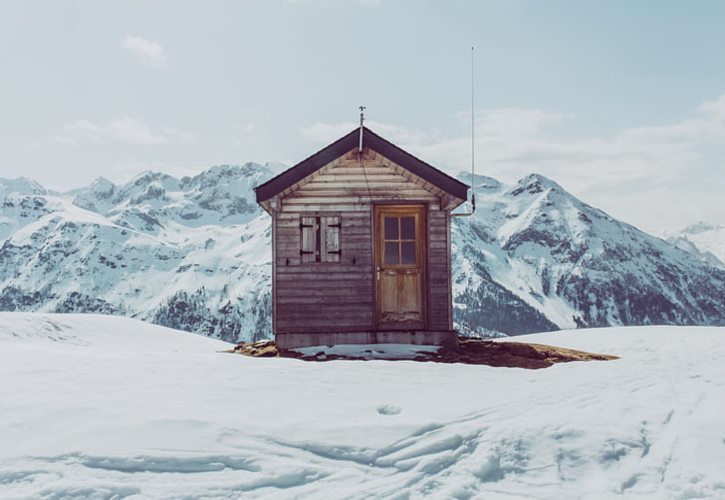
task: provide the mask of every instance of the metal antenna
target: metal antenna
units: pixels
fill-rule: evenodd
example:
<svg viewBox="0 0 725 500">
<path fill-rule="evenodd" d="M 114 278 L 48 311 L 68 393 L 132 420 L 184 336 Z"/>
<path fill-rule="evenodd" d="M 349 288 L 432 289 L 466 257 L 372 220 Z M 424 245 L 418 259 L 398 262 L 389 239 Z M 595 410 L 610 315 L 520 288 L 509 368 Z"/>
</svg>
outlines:
<svg viewBox="0 0 725 500">
<path fill-rule="evenodd" d="M 471 196 L 472 214 L 475 210 L 475 197 L 474 180 L 475 158 L 475 118 L 474 95 L 474 46 L 471 46 Z"/>
<path fill-rule="evenodd" d="M 470 212 L 460 213 L 452 213 L 450 217 L 464 217 L 473 215 L 476 207 L 475 200 L 474 172 L 475 168 L 475 120 L 474 83 L 474 47 L 471 45 L 471 183 L 470 187 L 471 191 L 471 208 Z"/>
<path fill-rule="evenodd" d="M 364 114 L 364 110 L 367 108 L 363 105 L 360 105 L 358 109 L 360 110 L 360 119 L 359 138 L 359 142 L 358 153 L 361 157 L 362 154 L 363 146 L 363 134 Z"/>
</svg>

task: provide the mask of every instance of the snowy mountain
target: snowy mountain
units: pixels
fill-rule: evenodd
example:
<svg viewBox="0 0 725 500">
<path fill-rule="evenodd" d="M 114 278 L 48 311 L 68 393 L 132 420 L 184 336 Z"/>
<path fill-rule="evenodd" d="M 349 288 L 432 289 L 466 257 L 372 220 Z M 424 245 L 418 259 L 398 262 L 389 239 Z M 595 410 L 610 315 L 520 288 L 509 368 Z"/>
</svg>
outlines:
<svg viewBox="0 0 725 500">
<path fill-rule="evenodd" d="M 0 192 L 5 192 L 2 208 L 0 254 L 0 310 L 25 310 L 55 312 L 96 312 L 125 315 L 225 339 L 260 338 L 269 334 L 270 290 L 269 224 L 254 202 L 252 187 L 275 171 L 257 163 L 240 166 L 217 166 L 194 177 L 177 179 L 165 174 L 146 172 L 120 187 L 101 177 L 85 188 L 61 195 L 48 194 L 17 181 L 0 181 Z"/>
<path fill-rule="evenodd" d="M 95 315 L 0 314 L 0 499 L 342 498 L 357 499 L 377 498 L 592 499 L 621 498 L 674 499 L 722 499 L 725 494 L 722 409 L 725 396 L 725 328 L 675 327 L 604 328 L 529 335 L 524 341 L 617 355 L 619 360 L 564 363 L 536 371 L 485 366 L 383 361 L 342 361 L 319 363 L 280 358 L 253 358 L 220 352 L 231 345 L 129 319 Z"/>
<path fill-rule="evenodd" d="M 667 237 L 667 241 L 695 255 L 704 261 L 712 265 L 725 268 L 725 226 L 719 226 L 700 222 Z"/>
<path fill-rule="evenodd" d="M 28 179 L 0 180 L 0 311 L 95 312 L 128 316 L 229 341 L 254 340 L 270 336 L 270 281 L 271 261 L 269 217 L 255 205 L 253 187 L 274 174 L 281 166 L 250 163 L 240 166 L 215 166 L 196 176 L 178 179 L 162 173 L 146 172 L 120 186 L 100 177 L 90 185 L 67 193 L 52 193 Z M 474 217 L 453 219 L 454 300 L 457 329 L 467 334 L 493 336 L 589 326 L 659 324 L 725 325 L 725 272 L 666 242 L 637 230 L 578 200 L 554 182 L 539 175 L 531 175 L 510 186 L 480 175 L 476 180 L 478 208 Z"/>
<path fill-rule="evenodd" d="M 454 299 L 458 321 L 473 329 L 481 328 L 501 331 L 510 334 L 548 330 L 554 325 L 560 328 L 592 327 L 618 325 L 675 324 L 725 325 L 725 272 L 709 265 L 691 254 L 615 219 L 577 199 L 555 182 L 540 175 L 531 174 L 509 187 L 487 177 L 475 178 L 478 206 L 474 217 L 456 219 L 454 226 Z"/>
</svg>

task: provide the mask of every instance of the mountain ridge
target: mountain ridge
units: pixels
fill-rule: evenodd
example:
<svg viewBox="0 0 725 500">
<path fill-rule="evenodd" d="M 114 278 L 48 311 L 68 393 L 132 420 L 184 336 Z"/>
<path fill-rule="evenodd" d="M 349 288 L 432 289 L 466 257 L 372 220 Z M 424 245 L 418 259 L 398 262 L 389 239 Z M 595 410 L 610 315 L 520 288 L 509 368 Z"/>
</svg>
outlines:
<svg viewBox="0 0 725 500">
<path fill-rule="evenodd" d="M 0 181 L 0 304 L 0 309 L 51 312 L 99 312 L 129 316 L 230 341 L 257 340 L 270 336 L 271 238 L 269 217 L 256 205 L 252 188 L 273 175 L 280 166 L 251 163 L 240 165 L 216 165 L 194 176 L 177 178 L 161 172 L 145 171 L 121 185 L 100 177 L 88 185 L 63 193 L 52 192 L 29 180 Z M 479 206 L 472 217 L 454 219 L 452 226 L 454 307 L 457 329 L 472 335 L 497 336 L 590 326 L 649 324 L 725 324 L 725 273 L 684 250 L 620 221 L 574 197 L 554 181 L 540 174 L 531 174 L 508 186 L 486 175 L 473 177 Z"/>
</svg>

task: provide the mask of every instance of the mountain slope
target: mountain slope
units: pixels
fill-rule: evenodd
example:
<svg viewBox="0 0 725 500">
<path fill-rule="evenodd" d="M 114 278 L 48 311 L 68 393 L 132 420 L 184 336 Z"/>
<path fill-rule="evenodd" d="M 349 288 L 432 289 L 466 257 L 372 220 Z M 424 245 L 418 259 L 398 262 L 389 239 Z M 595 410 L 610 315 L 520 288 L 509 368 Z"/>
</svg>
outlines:
<svg viewBox="0 0 725 500">
<path fill-rule="evenodd" d="M 52 312 L 97 312 L 126 315 L 231 341 L 243 338 L 260 338 L 269 335 L 270 301 L 269 225 L 252 201 L 251 187 L 273 173 L 262 165 L 248 164 L 240 167 L 223 166 L 212 168 L 197 176 L 179 180 L 159 173 L 144 173 L 121 187 L 100 178 L 87 188 L 59 196 L 14 191 L 5 198 L 2 215 L 10 221 L 11 234 L 0 247 L 0 310 L 32 310 Z"/>
<path fill-rule="evenodd" d="M 490 178 L 478 177 L 475 182 L 478 194 L 478 208 L 474 217 L 454 219 L 455 302 L 459 318 L 467 319 L 469 307 L 489 289 L 501 286 L 513 293 L 523 302 L 561 328 L 648 324 L 725 324 L 725 272 L 711 267 L 690 254 L 617 220 L 575 198 L 554 182 L 542 176 L 531 174 L 512 186 L 505 186 Z M 487 321 L 488 312 L 498 310 L 496 301 L 491 301 L 477 318 L 478 324 L 467 326 L 495 329 L 511 334 L 521 332 L 520 327 L 506 328 L 494 317 Z M 510 301 L 503 301 L 503 310 L 510 309 Z M 539 321 L 535 321 L 537 329 L 544 325 Z"/>
<path fill-rule="evenodd" d="M 162 173 L 146 172 L 120 186 L 100 177 L 89 186 L 66 193 L 52 193 L 26 179 L 0 181 L 0 310 L 59 312 L 96 312 L 128 316 L 229 341 L 254 340 L 270 336 L 270 219 L 254 202 L 253 187 L 275 173 L 273 166 L 250 163 L 242 166 L 215 166 L 197 176 L 178 179 Z M 573 197 L 551 179 L 531 174 L 510 187 L 480 175 L 476 180 L 478 209 L 473 217 L 453 219 L 453 284 L 456 327 L 465 334 L 495 336 L 589 326 L 656 324 L 725 325 L 725 270 L 713 268 L 697 257 L 619 221 Z"/>
</svg>

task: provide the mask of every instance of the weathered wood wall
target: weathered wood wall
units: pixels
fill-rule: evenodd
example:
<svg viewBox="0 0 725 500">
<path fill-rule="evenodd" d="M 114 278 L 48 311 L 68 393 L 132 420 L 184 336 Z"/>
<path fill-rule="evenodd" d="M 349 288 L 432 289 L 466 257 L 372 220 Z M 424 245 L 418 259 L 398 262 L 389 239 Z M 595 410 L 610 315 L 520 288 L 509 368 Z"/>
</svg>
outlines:
<svg viewBox="0 0 725 500">
<path fill-rule="evenodd" d="M 310 213 L 285 211 L 277 214 L 277 234 L 275 306 L 276 333 L 314 331 L 351 331 L 373 328 L 373 281 L 371 217 L 368 211 L 335 211 L 341 218 L 342 228 L 340 233 L 342 253 L 339 263 L 311 262 L 300 263 L 300 234 L 299 223 L 300 215 Z"/>
<path fill-rule="evenodd" d="M 293 186 L 279 195 L 276 204 L 274 231 L 274 333 L 321 332 L 356 332 L 375 329 L 372 208 L 374 202 L 418 202 L 428 204 L 428 236 L 427 301 L 429 330 L 450 330 L 452 326 L 449 270 L 450 266 L 448 212 L 440 209 L 441 196 L 446 194 L 371 150 L 365 150 L 361 162 L 354 150 L 324 167 L 300 184 Z M 300 216 L 339 216 L 341 221 L 340 241 L 342 253 L 339 262 L 300 262 Z"/>
<path fill-rule="evenodd" d="M 428 300 L 428 328 L 432 330 L 452 330 L 452 301 L 450 277 L 450 249 L 449 213 L 429 205 L 428 220 L 428 277 L 427 286 L 429 295 Z"/>
</svg>

